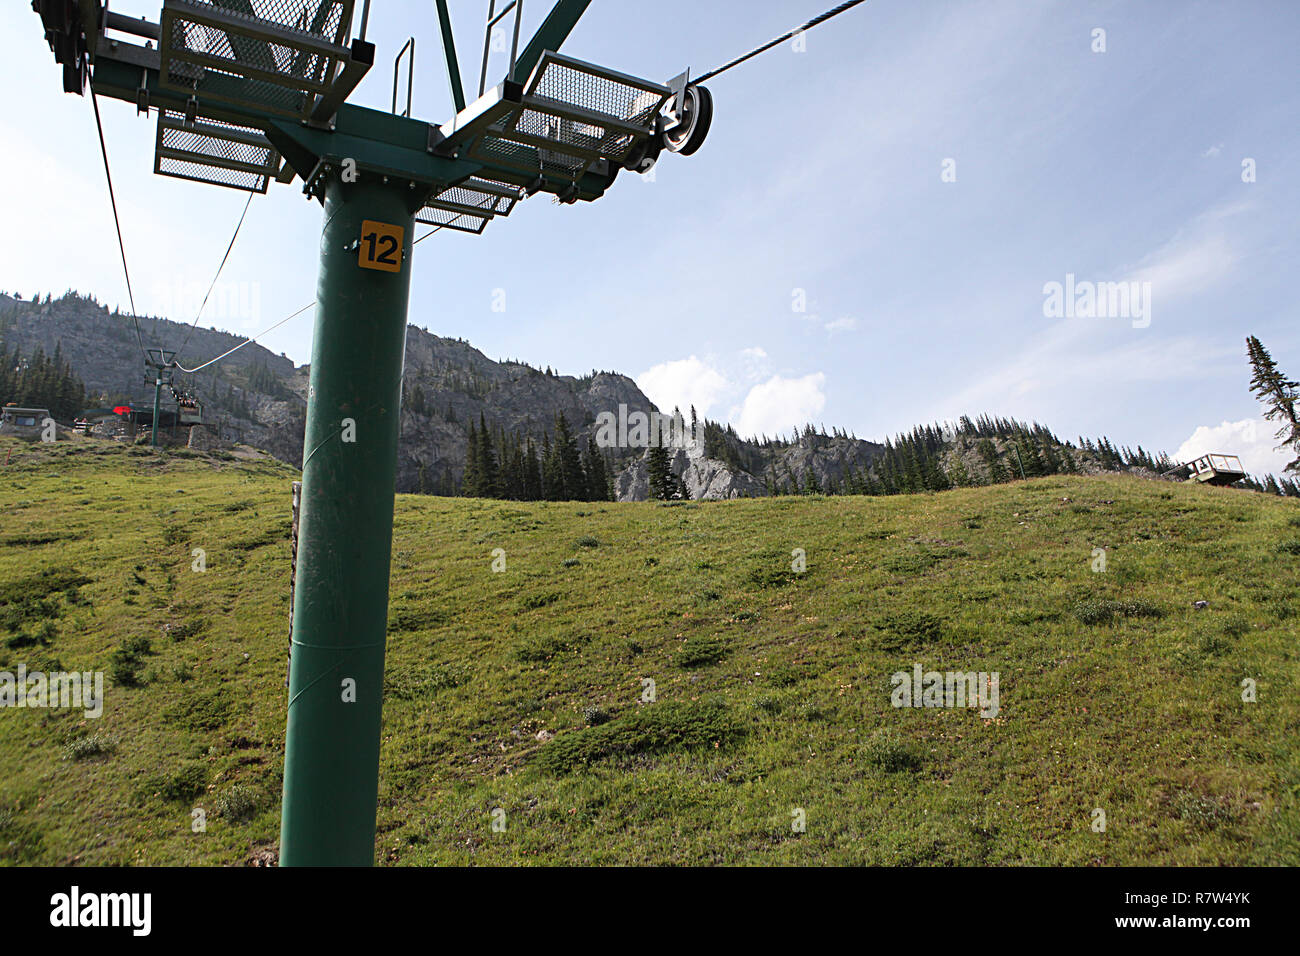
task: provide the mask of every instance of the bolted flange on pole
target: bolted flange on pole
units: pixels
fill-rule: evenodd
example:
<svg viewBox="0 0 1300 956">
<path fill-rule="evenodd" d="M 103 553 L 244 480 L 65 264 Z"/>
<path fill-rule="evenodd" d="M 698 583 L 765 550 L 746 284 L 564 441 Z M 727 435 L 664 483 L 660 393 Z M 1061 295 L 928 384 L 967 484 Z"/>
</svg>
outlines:
<svg viewBox="0 0 1300 956">
<path fill-rule="evenodd" d="M 281 866 L 373 864 L 396 459 L 410 274 L 413 223 L 410 186 L 363 173 L 355 182 L 341 182 L 337 170 L 325 176 L 324 213 L 305 442 L 293 617 L 280 854 Z"/>
</svg>

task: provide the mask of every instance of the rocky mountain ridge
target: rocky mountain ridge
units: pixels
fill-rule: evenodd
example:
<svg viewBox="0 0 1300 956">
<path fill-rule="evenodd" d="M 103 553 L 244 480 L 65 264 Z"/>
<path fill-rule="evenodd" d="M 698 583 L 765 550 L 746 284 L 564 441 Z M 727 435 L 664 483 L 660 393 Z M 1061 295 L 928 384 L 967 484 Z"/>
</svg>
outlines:
<svg viewBox="0 0 1300 956">
<path fill-rule="evenodd" d="M 491 429 L 522 438 L 552 435 L 556 414 L 563 414 L 581 448 L 595 433 L 601 413 L 650 414 L 660 411 L 626 374 L 598 371 L 579 377 L 534 368 L 520 361 L 494 361 L 463 340 L 438 336 L 408 325 L 397 473 L 397 491 L 456 494 L 464 475 L 468 428 L 482 419 Z M 50 353 L 59 348 L 86 385 L 90 404 L 152 403 L 134 323 L 128 315 L 112 312 L 93 298 L 69 292 L 58 298 L 48 295 L 35 299 L 0 293 L 0 341 L 29 355 L 38 347 Z M 197 375 L 178 375 L 178 383 L 194 392 L 204 405 L 205 422 L 223 438 L 257 447 L 294 466 L 301 464 L 309 369 L 252 342 Z M 882 446 L 870 442 L 835 438 L 833 452 L 801 442 L 764 448 L 733 435 L 715 444 L 711 458 L 703 447 L 672 449 L 670 466 L 694 498 L 733 498 L 766 494 L 763 469 L 802 475 L 811 467 L 819 480 L 839 481 L 848 467 L 868 467 Z M 146 348 L 160 344 L 171 349 L 189 338 L 180 363 L 194 367 L 240 344 L 245 337 L 154 317 L 140 317 L 138 330 Z M 643 500 L 648 493 L 643 447 L 603 447 L 618 500 Z"/>
</svg>

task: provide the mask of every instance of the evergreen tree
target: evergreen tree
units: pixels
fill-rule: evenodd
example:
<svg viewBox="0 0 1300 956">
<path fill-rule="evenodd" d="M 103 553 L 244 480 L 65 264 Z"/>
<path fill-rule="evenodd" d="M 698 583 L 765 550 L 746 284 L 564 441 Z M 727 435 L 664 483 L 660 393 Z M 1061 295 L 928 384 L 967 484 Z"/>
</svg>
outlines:
<svg viewBox="0 0 1300 956">
<path fill-rule="evenodd" d="M 480 469 L 481 459 L 479 453 L 479 443 L 478 434 L 472 421 L 469 427 L 467 441 L 467 450 L 462 489 L 463 494 L 468 497 L 482 497 L 482 484 L 480 476 Z"/>
<path fill-rule="evenodd" d="M 46 408 L 55 420 L 70 421 L 79 416 L 84 409 L 86 398 L 84 386 L 62 354 L 61 345 L 57 345 L 53 358 L 47 356 L 39 346 L 28 360 L 23 360 L 17 345 L 11 354 L 6 352 L 4 343 L 0 341 L 0 405 L 11 403 L 24 407 Z"/>
<path fill-rule="evenodd" d="M 532 439 L 528 438 L 524 454 L 523 478 L 524 500 L 534 501 L 543 499 L 543 489 L 541 471 L 537 455 L 537 451 Z"/>
<path fill-rule="evenodd" d="M 587 486 L 587 493 L 586 500 L 593 501 L 609 500 L 608 488 L 609 484 L 604 460 L 601 453 L 596 444 L 594 437 L 589 437 L 585 451 L 582 469 L 586 476 Z"/>
<path fill-rule="evenodd" d="M 976 449 L 984 461 L 989 472 L 989 484 L 997 484 L 1007 481 L 1007 474 L 996 448 L 991 438 L 985 437 L 980 439 Z"/>
<path fill-rule="evenodd" d="M 555 474 L 558 486 L 556 490 L 558 497 L 554 500 L 587 500 L 587 480 L 583 471 L 577 446 L 564 415 L 560 413 L 555 418 L 555 439 L 552 445 L 552 453 L 555 457 Z"/>
<path fill-rule="evenodd" d="M 1286 473 L 1300 473 L 1300 413 L 1297 409 L 1297 402 L 1300 398 L 1300 382 L 1286 378 L 1280 371 L 1269 353 L 1256 337 L 1250 335 L 1247 339 L 1248 356 L 1252 366 L 1251 391 L 1266 407 L 1265 418 L 1281 424 L 1275 436 L 1297 456 L 1285 468 Z"/>
<path fill-rule="evenodd" d="M 545 500 L 567 500 L 565 493 L 563 468 L 555 445 L 550 442 L 548 436 L 543 432 L 543 440 L 541 470 L 542 495 Z"/>
<path fill-rule="evenodd" d="M 499 466 L 491 435 L 487 428 L 484 416 L 481 411 L 477 450 L 478 478 L 480 485 L 479 497 L 496 498 L 501 496 Z"/>
<path fill-rule="evenodd" d="M 513 436 L 508 441 L 503 431 L 498 431 L 497 445 L 500 450 L 500 475 L 501 497 L 510 500 L 522 500 L 522 458 L 517 440 Z"/>
<path fill-rule="evenodd" d="M 1047 440 L 1042 440 L 1040 448 L 1040 459 L 1043 463 L 1045 474 L 1058 474 L 1061 470 L 1061 458 L 1057 453 L 1052 442 Z"/>
<path fill-rule="evenodd" d="M 669 458 L 666 449 L 661 446 L 651 446 L 646 452 L 649 492 L 649 498 L 653 500 L 670 500 L 676 491 L 675 479 L 671 472 Z"/>
</svg>

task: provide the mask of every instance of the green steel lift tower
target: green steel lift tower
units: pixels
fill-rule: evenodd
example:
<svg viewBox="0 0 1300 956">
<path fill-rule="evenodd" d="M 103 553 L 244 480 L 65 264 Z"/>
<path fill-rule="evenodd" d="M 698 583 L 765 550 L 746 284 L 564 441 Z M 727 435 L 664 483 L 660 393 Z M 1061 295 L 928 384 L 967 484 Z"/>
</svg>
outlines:
<svg viewBox="0 0 1300 956">
<path fill-rule="evenodd" d="M 161 413 L 161 394 L 163 386 L 171 386 L 173 380 L 175 353 L 161 348 L 146 349 L 146 384 L 152 384 L 155 389 L 151 438 L 151 446 L 158 447 L 158 423 Z"/>
<path fill-rule="evenodd" d="M 557 0 L 534 36 L 519 49 L 522 0 L 490 1 L 478 98 L 466 103 L 446 0 L 434 0 L 455 114 L 442 124 L 410 116 L 409 79 L 406 111 L 398 114 L 397 78 L 407 43 L 394 64 L 393 110 L 386 112 L 346 102 L 375 61 L 375 47 L 365 39 L 370 2 L 362 4 L 358 36 L 352 37 L 355 0 L 163 0 L 158 23 L 117 14 L 99 0 L 32 0 L 68 91 L 125 100 L 156 119 L 155 173 L 263 193 L 271 182 L 303 181 L 303 192 L 324 205 L 307 419 L 293 623 L 280 853 L 281 865 L 370 865 L 373 861 L 394 487 L 413 229 L 417 223 L 477 234 L 526 196 L 545 192 L 566 203 L 599 199 L 622 170 L 648 171 L 663 150 L 689 155 L 700 147 L 712 119 L 712 98 L 684 72 L 666 84 L 630 76 L 558 53 L 591 0 Z M 488 41 L 511 13 L 514 17 L 509 69 L 497 86 L 486 87 Z"/>
</svg>

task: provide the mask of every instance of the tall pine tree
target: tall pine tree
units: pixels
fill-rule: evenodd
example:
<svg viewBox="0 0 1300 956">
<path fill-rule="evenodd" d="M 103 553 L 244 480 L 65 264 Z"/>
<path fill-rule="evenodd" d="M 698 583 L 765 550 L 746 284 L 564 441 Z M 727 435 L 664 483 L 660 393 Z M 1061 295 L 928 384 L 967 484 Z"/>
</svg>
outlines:
<svg viewBox="0 0 1300 956">
<path fill-rule="evenodd" d="M 1246 339 L 1249 358 L 1252 366 L 1251 391 L 1266 407 L 1265 416 L 1268 420 L 1281 423 L 1276 435 L 1284 447 L 1289 446 L 1290 452 L 1298 455 L 1284 468 L 1287 473 L 1300 473 L 1300 414 L 1297 410 L 1297 401 L 1300 397 L 1300 382 L 1288 379 L 1281 372 L 1267 350 L 1256 337 L 1251 336 Z"/>
<path fill-rule="evenodd" d="M 672 475 L 667 450 L 661 446 L 651 446 L 646 452 L 649 492 L 649 498 L 653 500 L 671 500 L 677 490 L 675 476 Z"/>
</svg>

